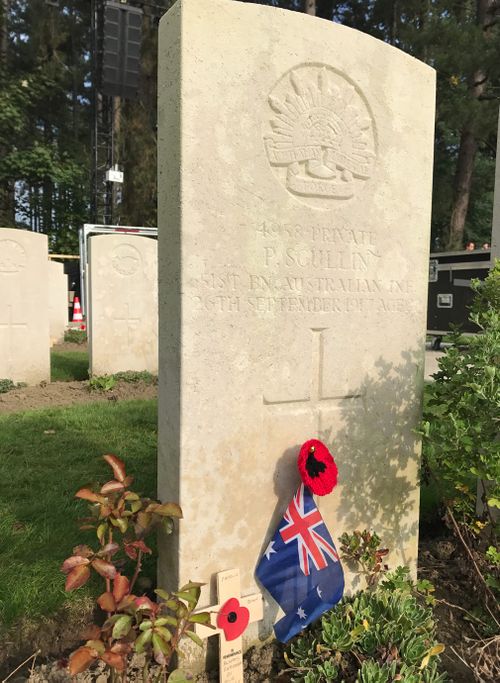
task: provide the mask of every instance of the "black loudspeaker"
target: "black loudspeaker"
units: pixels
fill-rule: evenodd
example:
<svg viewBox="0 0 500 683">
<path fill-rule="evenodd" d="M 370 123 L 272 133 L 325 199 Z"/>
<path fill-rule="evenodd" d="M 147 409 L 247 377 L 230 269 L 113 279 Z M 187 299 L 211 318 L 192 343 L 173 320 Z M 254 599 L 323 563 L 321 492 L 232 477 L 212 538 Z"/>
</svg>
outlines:
<svg viewBox="0 0 500 683">
<path fill-rule="evenodd" d="M 141 42 L 142 34 L 142 9 L 111 1 L 104 3 L 103 24 L 101 83 L 101 91 L 106 95 L 117 96 L 127 99 L 134 99 L 138 97 L 140 73 Z"/>
</svg>

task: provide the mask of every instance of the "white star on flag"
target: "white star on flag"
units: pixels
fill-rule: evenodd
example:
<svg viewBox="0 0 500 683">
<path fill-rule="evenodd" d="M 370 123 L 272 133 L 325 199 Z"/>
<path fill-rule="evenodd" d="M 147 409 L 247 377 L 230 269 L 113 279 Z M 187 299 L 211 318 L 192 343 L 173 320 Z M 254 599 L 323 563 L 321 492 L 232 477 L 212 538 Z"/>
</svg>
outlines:
<svg viewBox="0 0 500 683">
<path fill-rule="evenodd" d="M 322 592 L 319 587 L 319 585 L 316 590 L 317 590 L 318 597 L 322 598 L 320 597 L 322 597 Z"/>
<path fill-rule="evenodd" d="M 271 554 L 276 554 L 277 552 L 273 547 L 275 543 L 275 541 L 271 541 L 267 547 L 264 553 L 268 561 L 270 558 Z"/>
<path fill-rule="evenodd" d="M 299 617 L 301 619 L 305 619 L 307 615 L 306 614 L 302 607 L 299 607 L 296 613 Z"/>
</svg>

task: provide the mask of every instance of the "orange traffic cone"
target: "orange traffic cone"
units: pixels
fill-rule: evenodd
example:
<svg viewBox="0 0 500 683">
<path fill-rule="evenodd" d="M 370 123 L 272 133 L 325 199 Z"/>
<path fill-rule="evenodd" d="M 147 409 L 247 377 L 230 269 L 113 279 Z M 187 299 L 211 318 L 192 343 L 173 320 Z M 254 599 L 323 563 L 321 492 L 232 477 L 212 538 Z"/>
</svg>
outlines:
<svg viewBox="0 0 500 683">
<path fill-rule="evenodd" d="M 80 324 L 83 320 L 79 298 L 75 296 L 74 298 L 73 317 L 72 322 L 80 322 Z"/>
</svg>

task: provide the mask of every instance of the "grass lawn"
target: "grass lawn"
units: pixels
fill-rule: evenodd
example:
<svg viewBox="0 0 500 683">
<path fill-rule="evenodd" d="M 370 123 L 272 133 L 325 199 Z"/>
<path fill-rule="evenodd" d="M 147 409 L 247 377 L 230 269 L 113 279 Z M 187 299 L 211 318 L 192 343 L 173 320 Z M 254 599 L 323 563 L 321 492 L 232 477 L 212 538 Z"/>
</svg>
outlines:
<svg viewBox="0 0 500 683">
<path fill-rule="evenodd" d="M 51 381 L 82 381 L 88 379 L 89 358 L 87 351 L 51 351 Z"/>
<path fill-rule="evenodd" d="M 71 594 L 64 593 L 64 577 L 59 568 L 74 546 L 83 542 L 95 544 L 91 532 L 81 532 L 76 521 L 88 512 L 85 502 L 76 500 L 73 495 L 81 486 L 94 482 L 103 483 L 111 478 L 110 470 L 101 457 L 104 453 L 114 453 L 125 461 L 129 473 L 135 476 L 134 490 L 156 498 L 156 457 L 157 445 L 156 422 L 157 410 L 156 401 L 131 401 L 114 404 L 103 403 L 0 416 L 0 627 L 6 628 L 23 615 L 36 618 L 41 615 L 51 615 L 68 600 L 73 600 L 97 590 L 97 585 L 85 587 Z M 146 573 L 152 576 L 155 561 L 151 560 Z"/>
</svg>

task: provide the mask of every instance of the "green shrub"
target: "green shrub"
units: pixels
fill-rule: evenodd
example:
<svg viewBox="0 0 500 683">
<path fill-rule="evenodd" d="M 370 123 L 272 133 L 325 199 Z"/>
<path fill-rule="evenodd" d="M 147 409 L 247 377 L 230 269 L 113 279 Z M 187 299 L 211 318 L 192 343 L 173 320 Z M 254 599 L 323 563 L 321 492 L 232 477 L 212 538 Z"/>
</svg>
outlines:
<svg viewBox="0 0 500 683">
<path fill-rule="evenodd" d="M 131 383 L 136 383 L 141 381 L 147 384 L 157 384 L 157 377 L 149 372 L 147 371 L 123 371 L 123 372 L 114 373 L 113 377 L 118 381 L 123 381 Z"/>
<path fill-rule="evenodd" d="M 347 683 L 388 683 L 397 680 L 403 680 L 407 683 L 440 683 L 447 680 L 444 674 L 438 672 L 439 655 L 445 647 L 436 642 L 435 627 L 432 608 L 419 604 L 416 588 L 409 578 L 408 569 L 400 567 L 379 584 L 373 591 L 363 591 L 352 597 L 345 597 L 336 607 L 325 614 L 322 619 L 292 641 L 285 656 L 291 670 L 293 683 L 324 683 L 337 680 Z"/>
<path fill-rule="evenodd" d="M 103 375 L 101 376 L 93 376 L 89 381 L 89 390 L 94 391 L 100 391 L 104 392 L 112 390 L 116 385 L 116 378 L 112 375 Z"/>
<path fill-rule="evenodd" d="M 1 378 L 0 381 L 0 394 L 5 393 L 17 388 L 22 388 L 27 386 L 27 384 L 23 382 L 14 383 L 11 379 Z"/>
<path fill-rule="evenodd" d="M 439 369 L 434 376 L 434 382 L 427 387 L 427 395 L 421 428 L 424 464 L 436 481 L 454 492 L 453 499 L 447 502 L 450 507 L 459 513 L 459 517 L 473 531 L 478 531 L 482 526 L 476 519 L 476 481 L 478 477 L 483 482 L 485 511 L 489 507 L 500 507 L 500 385 L 500 266 L 498 261 L 496 267 L 483 282 L 475 282 L 476 297 L 473 303 L 471 318 L 479 327 L 480 332 L 472 337 L 467 348 L 460 348 L 458 333 L 452 334 L 452 344 L 438 361 Z"/>
<path fill-rule="evenodd" d="M 15 383 L 11 380 L 6 378 L 2 378 L 1 380 L 0 378 L 0 394 L 2 393 L 6 393 L 11 390 L 16 388 L 16 387 Z"/>
<path fill-rule="evenodd" d="M 87 335 L 86 331 L 77 329 L 69 329 L 65 331 L 64 338 L 65 342 L 73 343 L 81 345 L 87 343 Z"/>
</svg>

